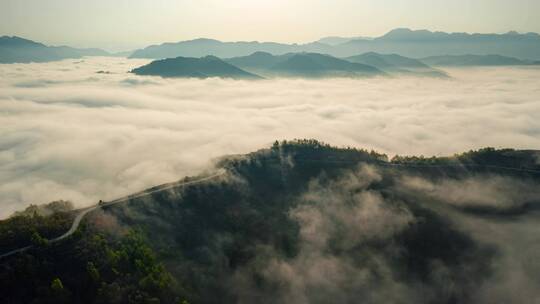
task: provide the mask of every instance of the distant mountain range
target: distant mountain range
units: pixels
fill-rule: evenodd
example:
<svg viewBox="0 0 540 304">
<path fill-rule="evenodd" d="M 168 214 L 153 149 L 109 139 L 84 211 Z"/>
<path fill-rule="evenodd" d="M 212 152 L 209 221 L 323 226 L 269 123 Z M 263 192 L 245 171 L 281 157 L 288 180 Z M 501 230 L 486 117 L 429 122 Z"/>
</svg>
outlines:
<svg viewBox="0 0 540 304">
<path fill-rule="evenodd" d="M 146 75 L 166 77 L 185 78 L 203 78 L 216 77 L 238 79 L 259 79 L 260 77 L 254 74 L 247 72 L 232 65 L 214 56 L 205 56 L 207 57 L 197 58 L 179 57 L 154 61 L 141 67 L 132 70 L 132 73 L 139 75 Z"/>
<path fill-rule="evenodd" d="M 100 49 L 93 48 L 87 49 L 74 48 L 66 46 L 50 46 L 22 38 L 5 36 L 0 37 L 0 63 L 35 62 L 43 62 L 87 56 L 118 56 L 134 58 L 163 59 L 167 58 L 215 56 L 221 58 L 229 58 L 250 56 L 255 53 L 262 52 L 277 56 L 295 53 L 317 53 L 350 60 L 354 62 L 373 66 L 385 71 L 391 69 L 396 73 L 395 60 L 387 56 L 381 61 L 381 57 L 365 55 L 361 57 L 356 56 L 367 53 L 392 54 L 418 59 L 429 65 L 446 66 L 490 65 L 515 65 L 538 64 L 540 60 L 540 35 L 536 33 L 521 34 L 516 32 L 509 32 L 505 34 L 478 34 L 433 32 L 425 30 L 395 29 L 380 37 L 373 38 L 359 37 L 326 37 L 314 42 L 303 44 L 289 44 L 270 42 L 245 41 L 235 42 L 223 42 L 211 39 L 199 39 L 154 45 L 131 52 L 125 52 L 112 54 Z M 408 69 L 401 65 L 402 72 L 407 73 Z"/>
<path fill-rule="evenodd" d="M 223 59 L 213 56 L 208 56 L 200 58 L 186 57 L 180 57 L 155 61 L 147 65 L 133 70 L 132 72 L 139 75 L 150 75 L 166 77 L 193 77 L 198 78 L 217 77 L 239 79 L 249 79 L 281 77 L 321 78 L 334 77 L 364 77 L 390 75 L 405 75 L 446 78 L 450 76 L 444 72 L 431 66 L 511 66 L 538 65 L 538 62 L 526 61 L 511 57 L 496 55 L 483 55 L 437 56 L 420 59 L 410 58 L 395 54 L 382 54 L 371 52 L 349 57 L 343 59 L 319 53 L 289 53 L 282 55 L 275 55 L 265 52 L 256 52 L 250 55 Z"/>
<path fill-rule="evenodd" d="M 540 65 L 540 61 L 536 61 L 522 60 L 517 58 L 498 55 L 447 55 L 443 56 L 433 56 L 421 59 L 422 62 L 430 65 L 437 66 L 508 66 L 512 65 L 516 66 L 521 65 Z"/>
<path fill-rule="evenodd" d="M 267 77 L 298 77 L 309 78 L 332 77 L 361 77 L 381 75 L 386 74 L 373 66 L 351 62 L 326 55 L 315 53 L 294 53 L 277 56 L 261 52 L 257 52 L 249 56 L 232 58 L 223 60 L 214 56 L 208 56 L 200 58 L 180 57 L 153 61 L 149 64 L 132 70 L 136 75 L 148 75 L 165 77 L 188 78 L 201 78 L 216 77 L 238 79 L 261 79 L 260 75 Z"/>
<path fill-rule="evenodd" d="M 318 40 L 317 42 L 329 45 L 337 45 L 352 41 L 353 40 L 373 40 L 373 38 L 369 37 L 364 37 L 360 36 L 354 37 L 344 37 L 334 36 L 330 36 L 328 37 L 324 37 Z"/>
<path fill-rule="evenodd" d="M 110 54 L 100 49 L 78 49 L 64 46 L 56 47 L 51 47 L 29 40 L 17 37 L 2 36 L 0 39 L 0 63 L 13 63 L 42 62 L 58 60 L 68 58 L 79 58 L 83 56 L 105 56 Z"/>
<path fill-rule="evenodd" d="M 433 68 L 420 60 L 406 57 L 395 54 L 381 54 L 373 52 L 369 52 L 360 55 L 348 57 L 345 60 L 372 66 L 389 73 L 408 74 L 413 74 L 418 76 L 439 77 L 448 77 L 448 75 L 444 72 Z"/>
<path fill-rule="evenodd" d="M 137 50 L 129 57 L 134 58 L 149 58 L 154 59 L 169 58 L 178 56 L 197 57 L 211 55 L 223 58 L 246 56 L 259 51 L 266 52 L 276 55 L 280 55 L 288 53 L 305 52 L 330 53 L 333 47 L 329 45 L 317 42 L 299 45 L 297 44 L 285 44 L 270 42 L 222 42 L 217 40 L 201 38 L 199 39 L 150 46 L 143 49 Z"/>
<path fill-rule="evenodd" d="M 393 30 L 383 36 L 370 40 L 353 40 L 339 46 L 336 52 L 345 54 L 355 49 L 356 53 L 368 52 L 395 53 L 408 57 L 419 58 L 442 55 L 461 55 L 465 54 L 486 55 L 494 54 L 525 59 L 536 60 L 540 59 L 540 35 L 533 33 L 520 34 L 516 32 L 509 32 L 505 34 L 479 34 L 457 33 L 433 32 L 425 30 L 419 30 L 415 31 L 404 28 Z"/>
<path fill-rule="evenodd" d="M 256 52 L 248 56 L 237 57 L 226 59 L 227 62 L 245 70 L 262 75 L 266 77 L 282 76 L 303 77 L 357 77 L 383 75 L 385 73 L 373 66 L 352 62 L 327 55 L 316 53 L 291 53 L 283 55 L 275 56 L 269 53 L 261 52 Z"/>
<path fill-rule="evenodd" d="M 74 59 L 86 56 L 130 56 L 128 53 L 111 54 L 101 49 L 95 48 L 74 48 L 66 46 L 47 46 L 44 44 L 15 36 L 11 37 L 7 36 L 2 36 L 0 39 L 0 63 L 18 63 L 41 62 L 46 62 L 74 58 Z"/>
<path fill-rule="evenodd" d="M 135 51 L 131 58 L 151 58 L 156 59 L 183 56 L 198 57 L 208 55 L 212 55 L 224 58 L 246 56 L 259 51 L 279 55 L 290 53 L 306 52 L 327 54 L 338 57 L 349 57 L 368 52 L 374 52 L 387 54 L 394 53 L 413 58 L 422 58 L 431 56 L 472 54 L 477 55 L 487 55 L 494 54 L 531 60 L 540 60 L 540 35 L 533 33 L 520 34 L 515 32 L 509 32 L 505 34 L 479 34 L 457 33 L 433 32 L 425 30 L 395 29 L 380 37 L 369 39 L 364 38 L 354 39 L 335 37 L 328 37 L 316 42 L 304 44 L 286 44 L 270 42 L 225 42 L 209 39 L 200 39 L 155 45 Z"/>
</svg>

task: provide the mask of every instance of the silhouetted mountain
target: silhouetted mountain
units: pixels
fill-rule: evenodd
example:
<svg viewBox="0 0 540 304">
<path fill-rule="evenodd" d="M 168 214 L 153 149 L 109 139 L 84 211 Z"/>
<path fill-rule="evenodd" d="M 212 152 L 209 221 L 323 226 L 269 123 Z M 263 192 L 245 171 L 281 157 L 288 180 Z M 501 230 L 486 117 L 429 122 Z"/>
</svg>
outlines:
<svg viewBox="0 0 540 304">
<path fill-rule="evenodd" d="M 71 58 L 80 58 L 84 56 L 108 56 L 110 54 L 103 50 L 94 48 L 82 49 L 75 48 L 64 46 L 51 47 L 40 43 L 18 37 L 1 36 L 0 39 L 0 63 L 17 63 L 40 62 L 44 62 L 53 61 Z"/>
<path fill-rule="evenodd" d="M 347 60 L 353 62 L 360 63 L 372 66 L 389 73 L 412 74 L 419 76 L 442 77 L 449 77 L 446 73 L 432 68 L 419 60 L 402 56 L 395 54 L 380 54 L 372 52 L 368 52 L 360 55 L 344 58 Z"/>
<path fill-rule="evenodd" d="M 180 57 L 155 61 L 145 66 L 135 69 L 131 72 L 141 75 L 153 75 L 165 77 L 195 77 L 199 78 L 214 77 L 221 77 L 255 79 L 260 75 L 272 77 L 280 76 L 297 77 L 339 77 L 372 76 L 385 74 L 383 72 L 371 66 L 355 63 L 325 55 L 314 53 L 292 53 L 276 56 L 263 52 L 256 52 L 248 56 L 231 58 L 222 60 L 214 56 L 208 56 L 201 58 L 192 58 Z"/>
<path fill-rule="evenodd" d="M 240 69 L 214 56 L 208 56 L 200 58 L 194 58 L 182 57 L 172 58 L 154 61 L 141 67 L 132 70 L 132 72 L 138 75 L 149 75 L 165 77 L 192 78 L 200 78 L 217 77 L 239 79 L 258 79 L 262 78 L 258 76 Z"/>
<path fill-rule="evenodd" d="M 227 62 L 243 69 L 250 70 L 260 70 L 269 69 L 278 63 L 283 61 L 287 59 L 290 55 L 285 55 L 275 56 L 269 53 L 265 52 L 256 52 L 247 56 L 229 58 L 224 60 Z"/>
<path fill-rule="evenodd" d="M 122 52 L 111 53 L 110 56 L 117 57 L 126 57 L 126 58 L 132 55 L 134 51 L 120 51 Z"/>
<path fill-rule="evenodd" d="M 520 34 L 515 32 L 509 32 L 505 34 L 477 34 L 433 32 L 425 30 L 395 29 L 380 37 L 374 38 L 362 38 L 325 37 L 318 41 L 305 44 L 289 44 L 269 42 L 246 41 L 234 42 L 223 42 L 211 39 L 198 39 L 150 46 L 133 52 L 125 52 L 122 56 L 130 55 L 131 58 L 150 58 L 157 59 L 172 58 L 180 56 L 187 57 L 197 57 L 212 55 L 224 58 L 247 56 L 255 52 L 265 52 L 277 55 L 302 52 L 321 53 L 339 57 L 348 57 L 367 52 L 388 53 L 396 53 L 404 56 L 416 58 L 445 55 L 461 55 L 465 54 L 486 55 L 495 53 L 499 55 L 531 60 L 536 61 L 540 60 L 540 35 L 533 33 Z M 15 62 L 39 62 L 86 56 L 109 56 L 107 52 L 97 49 L 79 49 L 67 47 L 50 47 L 28 40 L 16 37 L 2 36 L 0 40 L 0 62 L 4 63 Z"/>
<path fill-rule="evenodd" d="M 360 55 L 348 57 L 346 59 L 353 62 L 357 62 L 361 63 L 366 62 L 371 62 L 373 66 L 380 65 L 381 68 L 385 67 L 390 68 L 390 67 L 403 68 L 430 68 L 429 66 L 420 61 L 416 59 L 406 57 L 395 54 L 380 54 L 372 52 L 368 52 Z"/>
<path fill-rule="evenodd" d="M 472 54 L 485 55 L 495 53 L 500 55 L 535 60 L 540 60 L 540 35 L 533 33 L 522 34 L 511 32 L 504 34 L 477 34 L 433 32 L 425 30 L 414 31 L 409 29 L 395 29 L 380 37 L 369 39 L 364 38 L 348 40 L 347 38 L 331 37 L 307 44 L 287 44 L 268 42 L 225 42 L 209 39 L 199 39 L 151 46 L 134 52 L 131 57 L 136 58 L 154 58 L 159 59 L 180 56 L 198 57 L 208 55 L 213 55 L 224 58 L 246 56 L 255 52 L 266 52 L 276 55 L 301 52 L 311 52 L 327 54 L 338 57 L 347 57 L 368 52 L 387 53 L 395 53 L 409 57 L 418 58 L 441 55 L 455 55 Z"/>
<path fill-rule="evenodd" d="M 56 52 L 56 53 L 63 57 L 68 58 L 78 58 L 86 56 L 110 56 L 111 54 L 101 49 L 95 48 L 74 48 L 66 46 L 59 46 L 57 47 L 48 47 L 52 49 Z"/>
<path fill-rule="evenodd" d="M 360 37 L 362 36 L 354 37 L 346 37 L 332 36 L 328 36 L 330 37 L 325 37 L 318 40 L 317 42 L 334 46 L 337 45 L 341 44 L 354 40 L 371 40 L 374 38 L 366 37 Z"/>
<path fill-rule="evenodd" d="M 385 74 L 377 68 L 367 65 L 354 63 L 327 55 L 315 53 L 291 53 L 275 56 L 269 53 L 261 52 L 257 52 L 248 56 L 226 59 L 226 61 L 248 71 L 269 77 L 276 76 L 315 77 L 338 77 L 371 76 Z"/>
<path fill-rule="evenodd" d="M 354 63 L 327 55 L 315 53 L 298 53 L 284 56 L 285 60 L 278 63 L 271 67 L 271 71 L 286 75 L 308 77 L 325 77 L 358 76 L 368 76 L 383 75 L 384 73 L 377 68 L 367 65 L 358 63 Z"/>
<path fill-rule="evenodd" d="M 447 55 L 443 56 L 435 56 L 419 59 L 423 62 L 435 66 L 500 66 L 523 65 L 537 65 L 537 63 L 530 61 L 521 60 L 513 57 L 509 57 L 497 55 Z"/>
<path fill-rule="evenodd" d="M 150 46 L 136 51 L 129 57 L 134 58 L 157 58 L 155 59 L 178 57 L 176 56 L 197 57 L 211 55 L 223 58 L 227 58 L 241 56 L 246 56 L 259 51 L 275 54 L 282 54 L 301 51 L 325 52 L 329 51 L 332 47 L 328 45 L 315 42 L 303 45 L 291 44 L 292 45 L 270 42 L 222 42 L 217 40 L 200 38 L 193 40 L 185 41 L 174 43 L 166 43 L 159 45 Z"/>
<path fill-rule="evenodd" d="M 442 55 L 458 55 L 469 54 L 486 55 L 495 53 L 500 55 L 520 58 L 525 59 L 532 59 L 536 60 L 540 59 L 540 35 L 535 33 L 519 34 L 514 32 L 510 32 L 505 34 L 479 34 L 457 33 L 433 32 L 425 30 L 395 29 L 386 34 L 371 41 L 360 40 L 356 40 L 340 45 L 338 52 L 342 52 L 345 57 L 347 53 L 355 49 L 359 52 L 400 53 L 400 55 L 417 58 Z"/>
</svg>

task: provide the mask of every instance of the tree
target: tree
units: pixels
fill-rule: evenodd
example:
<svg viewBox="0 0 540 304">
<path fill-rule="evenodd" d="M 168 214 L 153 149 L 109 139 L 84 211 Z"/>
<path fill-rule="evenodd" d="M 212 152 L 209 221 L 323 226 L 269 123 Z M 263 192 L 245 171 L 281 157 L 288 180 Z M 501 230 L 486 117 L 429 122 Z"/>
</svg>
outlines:
<svg viewBox="0 0 540 304">
<path fill-rule="evenodd" d="M 50 301 L 53 303 L 68 303 L 72 302 L 70 300 L 71 294 L 64 286 L 61 280 L 57 277 L 52 280 L 50 285 L 51 293 Z"/>
<path fill-rule="evenodd" d="M 54 278 L 56 279 L 53 279 L 50 286 L 53 291 L 56 292 L 61 292 L 64 288 L 62 281 L 58 278 Z"/>
<path fill-rule="evenodd" d="M 88 262 L 87 265 L 87 271 L 91 279 L 95 282 L 99 282 L 100 278 L 100 275 L 98 270 L 95 266 L 93 262 Z"/>
<path fill-rule="evenodd" d="M 43 247 L 48 245 L 48 240 L 42 237 L 38 232 L 34 231 L 31 236 L 31 241 L 32 245 L 39 247 Z"/>
</svg>

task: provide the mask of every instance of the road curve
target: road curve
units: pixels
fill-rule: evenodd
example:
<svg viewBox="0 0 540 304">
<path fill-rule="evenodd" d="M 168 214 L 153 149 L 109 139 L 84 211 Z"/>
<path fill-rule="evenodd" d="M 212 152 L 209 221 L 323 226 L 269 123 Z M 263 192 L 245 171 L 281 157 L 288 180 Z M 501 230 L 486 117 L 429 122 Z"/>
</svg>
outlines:
<svg viewBox="0 0 540 304">
<path fill-rule="evenodd" d="M 33 246 L 27 246 L 17 249 L 13 250 L 4 254 L 0 255 L 0 259 L 22 252 L 23 252 L 31 248 Z"/>
<path fill-rule="evenodd" d="M 78 228 L 83 218 L 89 213 L 99 208 L 113 205 L 131 200 L 148 196 L 154 193 L 178 187 L 191 185 L 201 183 L 218 177 L 224 175 L 227 171 L 224 169 L 220 169 L 217 173 L 203 178 L 187 182 L 180 181 L 159 186 L 150 191 L 143 191 L 107 202 L 84 208 L 78 210 L 79 212 L 68 231 L 61 236 L 48 240 L 52 243 L 60 241 L 72 235 Z M 522 168 L 517 168 L 488 165 L 465 164 L 453 165 L 426 165 L 404 164 L 395 164 L 381 161 L 373 164 L 391 167 L 429 168 L 456 168 L 477 167 L 523 172 L 540 174 L 540 171 Z M 33 246 L 26 246 L 0 255 L 0 259 L 29 250 Z M 351 161 L 330 160 L 326 160 L 328 162 L 345 162 L 350 163 Z M 311 160 L 320 162 L 325 160 Z M 311 161 L 309 160 L 299 160 L 302 161 Z"/>
<path fill-rule="evenodd" d="M 79 212 L 75 218 L 69 230 L 60 236 L 47 241 L 50 243 L 54 243 L 65 239 L 75 233 L 84 217 L 91 212 L 100 208 L 117 204 L 131 200 L 140 198 L 151 195 L 153 193 L 171 189 L 173 188 L 187 186 L 197 184 L 214 179 L 223 175 L 227 172 L 225 169 L 221 169 L 216 173 L 206 177 L 191 181 L 186 182 L 180 181 L 162 185 L 150 191 L 142 191 L 138 193 L 130 195 L 107 202 L 103 202 L 95 205 L 77 210 Z M 25 247 L 19 248 L 0 255 L 0 259 L 16 254 L 24 252 L 32 248 L 34 246 L 30 245 Z"/>
</svg>

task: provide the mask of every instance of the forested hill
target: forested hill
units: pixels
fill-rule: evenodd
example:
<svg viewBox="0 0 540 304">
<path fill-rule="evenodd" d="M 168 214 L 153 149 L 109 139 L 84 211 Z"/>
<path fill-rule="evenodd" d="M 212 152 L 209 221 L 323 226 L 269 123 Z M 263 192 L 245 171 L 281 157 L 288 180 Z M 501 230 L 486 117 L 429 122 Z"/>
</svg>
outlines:
<svg viewBox="0 0 540 304">
<path fill-rule="evenodd" d="M 385 154 L 351 148 L 337 148 L 312 140 L 280 141 L 268 148 L 250 154 L 224 157 L 216 165 L 227 170 L 226 174 L 202 183 L 159 191 L 121 204 L 105 207 L 88 215 L 76 234 L 62 242 L 51 244 L 43 237 L 59 233 L 73 217 L 73 212 L 61 209 L 51 215 L 28 211 L 0 223 L 0 244 L 20 244 L 31 242 L 35 247 L 29 251 L 0 260 L 0 291 L 4 303 L 204 303 L 355 303 L 360 300 L 366 303 L 489 303 L 485 291 L 505 288 L 498 281 L 512 278 L 507 269 L 500 269 L 501 261 L 526 259 L 526 255 L 511 255 L 507 248 L 528 250 L 526 243 L 516 242 L 522 237 L 511 233 L 538 216 L 540 168 L 537 151 L 483 149 L 445 158 L 411 157 L 395 157 L 390 161 Z M 516 269 L 526 285 L 540 283 L 538 272 Z M 510 243 L 500 242 L 501 236 L 493 233 L 484 233 L 483 227 L 489 227 L 490 231 L 506 231 Z M 510 218 L 515 224 L 513 231 L 503 229 Z M 533 230 L 527 237 L 528 241 L 540 240 Z M 536 289 L 530 287 L 527 296 L 538 296 Z M 511 293 L 504 300 L 516 302 Z"/>
</svg>

